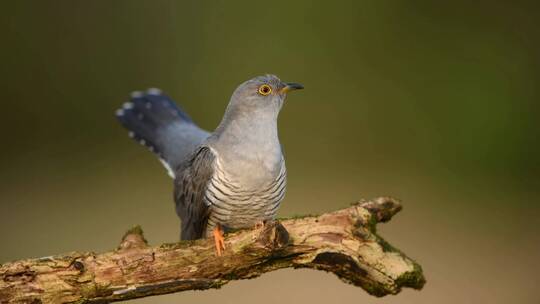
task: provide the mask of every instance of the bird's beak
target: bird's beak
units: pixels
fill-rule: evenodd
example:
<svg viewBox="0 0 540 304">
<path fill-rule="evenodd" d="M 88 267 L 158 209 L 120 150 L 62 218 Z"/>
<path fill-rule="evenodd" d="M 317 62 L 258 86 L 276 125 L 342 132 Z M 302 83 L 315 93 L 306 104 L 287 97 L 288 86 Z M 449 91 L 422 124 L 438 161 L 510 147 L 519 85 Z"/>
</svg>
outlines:
<svg viewBox="0 0 540 304">
<path fill-rule="evenodd" d="M 280 90 L 280 93 L 286 93 L 290 91 L 295 90 L 304 89 L 304 86 L 298 83 L 284 83 L 285 86 Z"/>
</svg>

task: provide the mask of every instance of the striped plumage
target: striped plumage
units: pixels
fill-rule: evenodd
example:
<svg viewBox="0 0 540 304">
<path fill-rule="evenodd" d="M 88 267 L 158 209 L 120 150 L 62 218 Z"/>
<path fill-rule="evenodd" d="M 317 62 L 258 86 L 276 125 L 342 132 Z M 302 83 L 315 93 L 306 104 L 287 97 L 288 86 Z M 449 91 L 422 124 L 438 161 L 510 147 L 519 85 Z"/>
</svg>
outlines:
<svg viewBox="0 0 540 304">
<path fill-rule="evenodd" d="M 275 218 L 279 206 L 285 195 L 286 183 L 286 169 L 284 159 L 282 162 L 279 170 L 274 178 L 268 180 L 264 186 L 251 189 L 247 189 L 226 172 L 221 164 L 218 157 L 214 164 L 214 173 L 207 187 L 204 198 L 204 203 L 209 207 L 210 211 L 208 222 L 206 230 L 206 236 L 219 222 L 226 227 L 235 229 L 251 227 L 259 222 Z"/>
<path fill-rule="evenodd" d="M 275 218 L 280 204 L 284 197 L 286 186 L 286 169 L 277 130 L 277 118 L 288 91 L 302 88 L 301 85 L 281 82 L 276 76 L 267 75 L 254 78 L 240 85 L 234 92 L 221 122 L 214 132 L 210 133 L 198 127 L 189 116 L 158 90 L 151 90 L 146 93 L 135 93 L 122 109 L 117 111 L 118 120 L 130 131 L 130 136 L 147 147 L 156 154 L 169 170 L 174 180 L 174 197 L 176 205 L 176 211 L 181 220 L 181 239 L 196 239 L 209 236 L 212 230 L 247 228 L 261 222 Z M 218 248 L 218 236 L 214 234 Z"/>
</svg>

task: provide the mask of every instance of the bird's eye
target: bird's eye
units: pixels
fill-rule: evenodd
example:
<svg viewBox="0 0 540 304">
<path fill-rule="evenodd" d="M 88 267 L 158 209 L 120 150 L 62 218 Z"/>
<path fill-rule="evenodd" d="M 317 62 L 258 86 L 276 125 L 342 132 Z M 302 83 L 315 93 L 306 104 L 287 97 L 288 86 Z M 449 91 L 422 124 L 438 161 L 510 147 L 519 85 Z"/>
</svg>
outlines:
<svg viewBox="0 0 540 304">
<path fill-rule="evenodd" d="M 270 94 L 272 91 L 272 89 L 269 85 L 265 84 L 264 84 L 259 87 L 258 92 L 261 95 L 266 96 Z"/>
</svg>

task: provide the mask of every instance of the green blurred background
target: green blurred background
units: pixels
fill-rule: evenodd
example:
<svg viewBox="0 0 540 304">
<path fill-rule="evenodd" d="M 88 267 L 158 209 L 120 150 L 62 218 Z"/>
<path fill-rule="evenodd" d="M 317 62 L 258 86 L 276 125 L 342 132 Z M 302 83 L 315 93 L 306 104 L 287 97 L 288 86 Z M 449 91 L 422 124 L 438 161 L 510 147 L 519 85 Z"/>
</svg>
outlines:
<svg viewBox="0 0 540 304">
<path fill-rule="evenodd" d="M 1 3 L 1 120 L 2 148 L 0 152 L 0 262 L 78 250 L 106 251 L 116 246 L 125 229 L 140 223 L 152 245 L 177 240 L 179 225 L 172 204 L 172 182 L 154 156 L 131 140 L 115 120 L 114 112 L 133 90 L 159 86 L 182 105 L 203 128 L 213 129 L 219 122 L 230 95 L 236 85 L 258 74 L 273 73 L 288 81 L 302 82 L 307 89 L 290 95 L 280 117 L 280 138 L 285 149 L 290 183 L 279 216 L 322 212 L 341 208 L 358 199 L 390 194 L 404 201 L 405 210 L 380 230 L 386 239 L 422 264 L 428 281 L 423 291 L 406 290 L 397 296 L 376 299 L 326 273 L 306 270 L 281 270 L 250 281 L 233 282 L 219 290 L 183 293 L 137 300 L 132 303 L 300 303 L 539 303 L 540 233 L 540 127 L 540 18 L 534 1 L 266 1 L 19 1 Z"/>
</svg>

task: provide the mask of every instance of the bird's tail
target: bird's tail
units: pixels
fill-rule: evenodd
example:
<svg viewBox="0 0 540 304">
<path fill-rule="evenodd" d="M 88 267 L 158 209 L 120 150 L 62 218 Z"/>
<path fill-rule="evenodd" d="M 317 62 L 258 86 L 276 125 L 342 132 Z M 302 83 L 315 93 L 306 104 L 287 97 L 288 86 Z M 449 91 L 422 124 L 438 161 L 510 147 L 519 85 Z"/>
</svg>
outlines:
<svg viewBox="0 0 540 304">
<path fill-rule="evenodd" d="M 124 103 L 122 107 L 116 111 L 116 116 L 119 121 L 125 128 L 129 130 L 129 136 L 146 147 L 151 151 L 157 154 L 169 171 L 173 170 L 194 147 L 207 137 L 208 133 L 198 128 L 189 116 L 167 96 L 163 94 L 159 89 L 150 89 L 145 92 L 133 92 L 129 101 Z"/>
</svg>

